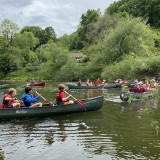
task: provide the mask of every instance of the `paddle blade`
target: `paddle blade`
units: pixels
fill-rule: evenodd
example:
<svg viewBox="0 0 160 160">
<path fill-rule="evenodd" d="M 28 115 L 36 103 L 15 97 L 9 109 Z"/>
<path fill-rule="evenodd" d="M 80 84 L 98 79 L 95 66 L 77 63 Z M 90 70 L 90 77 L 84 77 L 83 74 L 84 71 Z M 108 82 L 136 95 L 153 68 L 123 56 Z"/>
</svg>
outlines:
<svg viewBox="0 0 160 160">
<path fill-rule="evenodd" d="M 81 107 L 86 108 L 86 106 L 82 101 L 77 99 L 77 101 Z"/>
</svg>

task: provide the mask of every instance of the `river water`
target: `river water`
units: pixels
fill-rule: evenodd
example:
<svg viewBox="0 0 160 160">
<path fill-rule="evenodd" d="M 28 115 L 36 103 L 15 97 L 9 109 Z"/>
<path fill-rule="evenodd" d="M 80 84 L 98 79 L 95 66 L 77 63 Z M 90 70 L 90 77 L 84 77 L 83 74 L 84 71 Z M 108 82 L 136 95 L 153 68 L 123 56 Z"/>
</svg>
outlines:
<svg viewBox="0 0 160 160">
<path fill-rule="evenodd" d="M 139 159 L 143 160 L 150 159 L 160 159 L 160 135 L 159 131 L 160 123 L 160 104 L 158 100 L 154 99 L 142 102 L 126 103 L 122 102 L 119 98 L 119 89 L 114 89 L 110 90 L 80 90 L 82 91 L 74 90 L 69 92 L 76 97 L 81 99 L 88 97 L 92 97 L 100 95 L 104 95 L 105 101 L 102 109 L 94 112 L 86 112 L 43 118 L 37 118 L 16 120 L 4 121 L 0 121 L 0 160 L 55 160 L 63 159 L 66 160 L 91 160 L 89 159 L 98 160 L 112 160 Z M 49 100 L 54 100 L 56 89 L 58 83 L 48 82 L 46 87 L 37 89 L 43 96 Z M 18 92 L 17 98 L 22 94 L 25 86 L 24 82 L 15 82 L 10 84 L 11 87 L 15 87 Z"/>
</svg>

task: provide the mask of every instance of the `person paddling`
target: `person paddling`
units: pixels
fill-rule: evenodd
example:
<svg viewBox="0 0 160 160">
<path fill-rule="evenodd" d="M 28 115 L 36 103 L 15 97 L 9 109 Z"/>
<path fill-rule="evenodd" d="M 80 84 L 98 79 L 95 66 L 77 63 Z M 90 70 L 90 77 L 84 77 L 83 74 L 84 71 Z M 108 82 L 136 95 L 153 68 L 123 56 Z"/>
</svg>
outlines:
<svg viewBox="0 0 160 160">
<path fill-rule="evenodd" d="M 99 78 L 95 80 L 94 85 L 97 86 L 100 84 L 100 79 Z"/>
<path fill-rule="evenodd" d="M 32 85 L 37 83 L 35 79 L 32 78 L 30 81 L 31 86 Z"/>
<path fill-rule="evenodd" d="M 11 87 L 8 91 L 8 93 L 6 93 L 3 97 L 3 102 L 1 107 L 4 108 L 20 108 L 20 103 L 17 99 L 16 97 L 15 99 L 15 97 L 17 93 L 16 89 L 12 88 Z"/>
<path fill-rule="evenodd" d="M 81 86 L 82 84 L 81 79 L 79 79 L 77 83 L 78 86 Z"/>
<path fill-rule="evenodd" d="M 25 108 L 26 107 L 42 107 L 42 103 L 41 102 L 37 103 L 34 103 L 38 101 L 40 97 L 39 98 L 40 94 L 36 95 L 38 96 L 33 96 L 32 93 L 32 88 L 30 87 L 26 87 L 25 90 L 25 94 L 22 95 L 21 98 L 23 100 Z"/>
<path fill-rule="evenodd" d="M 108 84 L 106 80 L 103 80 L 102 83 L 103 87 L 107 86 Z"/>
<path fill-rule="evenodd" d="M 66 96 L 65 89 L 65 85 L 63 84 L 59 84 L 58 86 L 58 90 L 59 90 L 56 94 L 56 104 L 59 105 L 63 105 L 72 104 L 75 103 L 71 100 L 68 99 L 72 96 L 70 95 Z"/>
</svg>

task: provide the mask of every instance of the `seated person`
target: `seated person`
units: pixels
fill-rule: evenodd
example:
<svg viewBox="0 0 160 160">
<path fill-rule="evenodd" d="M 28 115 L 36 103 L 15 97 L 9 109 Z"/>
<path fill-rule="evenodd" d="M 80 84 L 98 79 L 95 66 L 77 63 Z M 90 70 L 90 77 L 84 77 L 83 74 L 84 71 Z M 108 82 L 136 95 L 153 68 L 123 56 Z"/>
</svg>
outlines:
<svg viewBox="0 0 160 160">
<path fill-rule="evenodd" d="M 82 84 L 81 79 L 79 79 L 79 81 L 77 83 L 78 86 L 81 86 Z"/>
<path fill-rule="evenodd" d="M 33 78 L 30 82 L 30 84 L 36 84 L 36 82 Z"/>
<path fill-rule="evenodd" d="M 59 90 L 56 94 L 56 104 L 58 105 L 62 105 L 73 104 L 74 102 L 70 100 L 67 100 L 72 96 L 70 95 L 66 96 L 65 89 L 65 85 L 63 84 L 59 84 L 58 86 L 58 90 Z"/>
<path fill-rule="evenodd" d="M 8 91 L 8 93 L 3 96 L 3 99 L 2 108 L 20 108 L 20 103 L 17 99 L 16 101 L 15 95 L 16 97 L 16 89 L 12 88 L 11 87 Z"/>
<path fill-rule="evenodd" d="M 156 87 L 156 86 L 155 82 L 151 80 L 151 81 L 148 82 L 148 85 L 147 90 L 150 91 L 154 91 Z"/>
<path fill-rule="evenodd" d="M 150 86 L 149 81 L 145 79 L 144 82 L 144 86 L 147 88 L 151 87 Z"/>
<path fill-rule="evenodd" d="M 33 96 L 32 93 L 32 88 L 30 87 L 26 87 L 25 90 L 25 95 L 24 93 L 21 97 L 24 103 L 24 106 L 27 107 L 42 107 L 42 103 L 41 102 L 37 103 L 34 102 L 37 102 L 39 99 L 39 95 L 40 97 L 39 93 L 38 96 Z"/>
<path fill-rule="evenodd" d="M 103 80 L 102 83 L 103 87 L 107 86 L 108 84 L 106 80 Z"/>
<path fill-rule="evenodd" d="M 94 85 L 97 86 L 100 84 L 100 79 L 99 78 L 95 80 Z"/>
<path fill-rule="evenodd" d="M 86 86 L 89 86 L 89 79 L 87 79 L 86 84 Z"/>
<path fill-rule="evenodd" d="M 139 91 L 138 92 L 138 93 L 142 93 L 147 92 L 147 88 L 145 87 L 144 86 L 143 82 L 140 81 L 138 84 Z"/>
<path fill-rule="evenodd" d="M 136 93 L 140 92 L 139 91 L 138 83 L 132 83 L 131 89 L 129 91 Z"/>
<path fill-rule="evenodd" d="M 93 81 L 89 80 L 89 86 L 93 86 L 92 82 Z"/>
<path fill-rule="evenodd" d="M 117 84 L 124 84 L 129 83 L 125 80 L 121 79 L 118 79 L 114 82 Z"/>
</svg>

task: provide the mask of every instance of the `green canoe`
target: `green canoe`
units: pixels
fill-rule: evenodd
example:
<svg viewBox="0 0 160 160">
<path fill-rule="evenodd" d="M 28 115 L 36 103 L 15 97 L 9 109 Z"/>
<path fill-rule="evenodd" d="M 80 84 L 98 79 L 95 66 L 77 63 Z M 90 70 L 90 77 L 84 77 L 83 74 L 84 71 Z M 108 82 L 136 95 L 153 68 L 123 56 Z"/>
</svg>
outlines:
<svg viewBox="0 0 160 160">
<path fill-rule="evenodd" d="M 121 92 L 120 93 L 120 99 L 123 101 L 127 101 L 131 100 L 132 101 L 139 100 L 148 99 L 152 97 L 153 97 L 155 92 L 151 92 L 139 93 L 127 92 L 123 91 Z"/>
<path fill-rule="evenodd" d="M 104 87 L 102 85 L 98 86 L 85 86 L 81 85 L 83 86 L 78 86 L 74 84 L 68 84 L 68 88 L 71 89 L 108 89 L 117 88 L 121 88 L 122 86 L 123 85 L 115 84 L 110 84 Z"/>
<path fill-rule="evenodd" d="M 103 100 L 104 100 L 103 96 L 98 96 L 100 97 L 89 98 L 91 99 L 82 100 L 86 107 L 86 108 L 81 107 L 79 104 L 80 103 L 75 102 L 74 104 L 66 105 L 61 105 L 53 106 L 53 107 L 46 104 L 45 104 L 40 108 L 36 107 L 34 108 L 22 107 L 18 109 L 14 108 L 10 108 L 0 109 L 0 119 L 8 119 L 21 118 L 38 117 L 45 117 L 57 115 L 63 114 L 67 114 L 79 112 L 95 111 L 100 109 L 103 105 Z"/>
<path fill-rule="evenodd" d="M 9 84 L 2 84 L 1 86 L 0 84 L 0 89 L 7 88 L 9 87 Z"/>
</svg>

